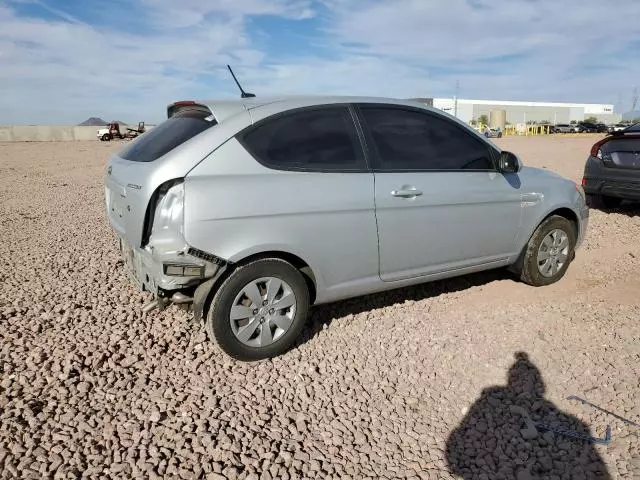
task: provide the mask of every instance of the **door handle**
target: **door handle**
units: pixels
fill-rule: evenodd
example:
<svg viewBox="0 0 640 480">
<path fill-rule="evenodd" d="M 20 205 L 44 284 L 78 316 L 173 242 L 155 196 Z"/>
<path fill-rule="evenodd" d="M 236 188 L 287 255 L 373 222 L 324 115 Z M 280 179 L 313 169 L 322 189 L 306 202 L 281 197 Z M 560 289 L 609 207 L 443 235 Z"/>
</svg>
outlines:
<svg viewBox="0 0 640 480">
<path fill-rule="evenodd" d="M 398 190 L 393 190 L 391 193 L 392 196 L 402 198 L 414 198 L 423 194 L 423 192 L 416 189 L 412 187 L 413 188 L 405 188 Z"/>
</svg>

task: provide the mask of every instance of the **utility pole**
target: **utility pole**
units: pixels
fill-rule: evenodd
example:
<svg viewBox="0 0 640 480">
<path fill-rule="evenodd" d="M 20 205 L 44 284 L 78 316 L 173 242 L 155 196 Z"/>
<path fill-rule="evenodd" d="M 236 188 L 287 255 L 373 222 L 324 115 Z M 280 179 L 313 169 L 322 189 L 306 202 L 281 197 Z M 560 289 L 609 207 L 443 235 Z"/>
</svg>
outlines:
<svg viewBox="0 0 640 480">
<path fill-rule="evenodd" d="M 633 91 L 631 111 L 635 111 L 635 109 L 638 104 L 639 98 L 638 87 L 635 87 Z"/>
<path fill-rule="evenodd" d="M 457 119 L 458 106 L 458 102 L 459 86 L 459 82 L 457 79 L 456 84 L 456 86 L 454 100 L 454 115 Z"/>
</svg>

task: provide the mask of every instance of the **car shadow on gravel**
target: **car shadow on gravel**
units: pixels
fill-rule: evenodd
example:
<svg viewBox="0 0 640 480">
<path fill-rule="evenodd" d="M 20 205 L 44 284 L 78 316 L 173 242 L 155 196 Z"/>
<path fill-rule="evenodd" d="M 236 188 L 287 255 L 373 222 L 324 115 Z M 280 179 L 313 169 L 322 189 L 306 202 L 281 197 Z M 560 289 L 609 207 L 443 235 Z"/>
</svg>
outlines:
<svg viewBox="0 0 640 480">
<path fill-rule="evenodd" d="M 589 436 L 593 436 L 588 427 L 577 418 L 559 410 L 551 401 L 544 399 L 545 385 L 539 370 L 530 360 L 525 352 L 517 352 L 514 364 L 509 368 L 507 385 L 485 388 L 459 425 L 450 435 L 447 441 L 446 453 L 450 472 L 465 479 L 515 479 L 519 480 L 560 478 L 583 479 L 612 479 L 605 464 L 592 443 L 567 437 L 536 427 L 534 421 Z"/>
<path fill-rule="evenodd" d="M 597 208 L 589 207 L 593 210 L 598 210 L 606 214 L 621 214 L 627 216 L 631 218 L 640 216 L 640 202 L 634 202 L 624 201 L 620 206 L 613 208 Z"/>
<path fill-rule="evenodd" d="M 513 276 L 505 269 L 495 269 L 487 271 L 436 281 L 429 282 L 410 287 L 406 287 L 322 305 L 312 308 L 309 321 L 298 341 L 296 346 L 299 346 L 311 340 L 324 328 L 328 327 L 335 319 L 383 308 L 409 301 L 419 301 L 445 294 L 462 291 L 496 281 L 508 279 L 513 280 Z"/>
</svg>

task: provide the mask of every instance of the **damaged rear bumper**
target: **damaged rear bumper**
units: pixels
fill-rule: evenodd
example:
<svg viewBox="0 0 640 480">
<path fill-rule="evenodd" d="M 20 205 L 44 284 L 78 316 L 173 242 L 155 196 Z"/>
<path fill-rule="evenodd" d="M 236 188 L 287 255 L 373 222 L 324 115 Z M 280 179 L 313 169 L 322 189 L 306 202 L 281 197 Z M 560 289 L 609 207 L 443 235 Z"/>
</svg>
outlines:
<svg viewBox="0 0 640 480">
<path fill-rule="evenodd" d="M 141 248 L 130 245 L 125 237 L 119 237 L 119 244 L 122 257 L 128 274 L 131 280 L 141 292 L 151 292 L 155 299 L 144 307 L 143 311 L 147 312 L 157 308 L 163 308 L 169 303 L 188 304 L 193 302 L 194 293 L 200 285 L 215 279 L 226 269 L 226 262 L 214 256 L 186 246 L 179 251 L 160 253 L 149 247 Z M 196 272 L 196 274 L 185 274 L 184 272 Z"/>
</svg>

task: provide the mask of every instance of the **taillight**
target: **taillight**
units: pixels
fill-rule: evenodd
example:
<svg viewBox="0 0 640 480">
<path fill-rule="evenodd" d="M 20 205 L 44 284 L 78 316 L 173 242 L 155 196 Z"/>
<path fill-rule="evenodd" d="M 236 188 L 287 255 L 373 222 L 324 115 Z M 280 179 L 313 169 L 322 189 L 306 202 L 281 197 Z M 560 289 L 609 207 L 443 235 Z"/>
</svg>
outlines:
<svg viewBox="0 0 640 480">
<path fill-rule="evenodd" d="M 586 178 L 584 176 L 581 181 L 581 184 L 583 187 L 586 186 L 587 182 Z"/>
<path fill-rule="evenodd" d="M 601 146 L 610 140 L 610 137 L 605 137 L 597 142 L 593 145 L 590 152 L 591 156 L 596 157 L 602 159 L 602 157 Z"/>
<path fill-rule="evenodd" d="M 143 232 L 141 246 L 145 247 L 149 241 L 154 229 L 158 227 L 156 223 L 156 216 L 159 206 L 161 207 L 167 193 L 174 187 L 182 184 L 183 180 L 181 177 L 176 179 L 170 180 L 160 185 L 154 192 L 149 202 L 145 213 L 145 217 L 143 227 Z M 181 203 L 179 208 L 182 208 Z"/>
</svg>

